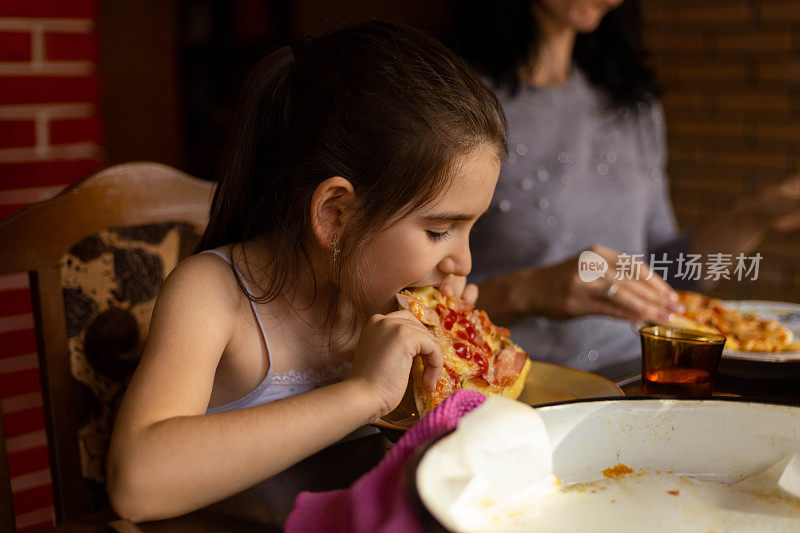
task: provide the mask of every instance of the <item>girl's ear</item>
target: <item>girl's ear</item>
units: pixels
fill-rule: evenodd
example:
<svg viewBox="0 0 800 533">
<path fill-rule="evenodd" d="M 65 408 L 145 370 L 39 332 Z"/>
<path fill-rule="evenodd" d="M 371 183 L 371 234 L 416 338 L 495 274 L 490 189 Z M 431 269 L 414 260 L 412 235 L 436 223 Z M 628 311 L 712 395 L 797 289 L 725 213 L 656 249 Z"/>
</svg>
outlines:
<svg viewBox="0 0 800 533">
<path fill-rule="evenodd" d="M 315 237 L 324 249 L 333 250 L 333 242 L 342 240 L 343 222 L 346 218 L 349 210 L 355 205 L 355 192 L 351 183 L 343 177 L 336 176 L 327 179 L 320 183 L 313 193 L 311 201 L 311 224 Z"/>
</svg>

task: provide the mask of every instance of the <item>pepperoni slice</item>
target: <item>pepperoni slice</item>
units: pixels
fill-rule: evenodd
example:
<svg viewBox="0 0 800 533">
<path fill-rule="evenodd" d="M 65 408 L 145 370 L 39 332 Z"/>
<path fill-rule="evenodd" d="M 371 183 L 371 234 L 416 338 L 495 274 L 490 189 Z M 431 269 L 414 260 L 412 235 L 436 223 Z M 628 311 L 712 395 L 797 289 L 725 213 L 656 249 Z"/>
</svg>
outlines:
<svg viewBox="0 0 800 533">
<path fill-rule="evenodd" d="M 496 357 L 494 383 L 501 386 L 508 386 L 514 383 L 520 374 L 528 358 L 526 353 L 518 350 L 512 346 L 508 346 L 502 350 Z"/>
</svg>

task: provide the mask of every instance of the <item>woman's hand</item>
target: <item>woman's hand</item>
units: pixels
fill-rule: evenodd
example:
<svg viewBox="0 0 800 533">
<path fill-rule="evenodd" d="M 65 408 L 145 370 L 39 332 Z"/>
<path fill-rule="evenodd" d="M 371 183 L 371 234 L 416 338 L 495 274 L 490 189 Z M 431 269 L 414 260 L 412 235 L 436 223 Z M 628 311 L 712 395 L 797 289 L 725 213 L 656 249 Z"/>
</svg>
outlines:
<svg viewBox="0 0 800 533">
<path fill-rule="evenodd" d="M 787 232 L 800 229 L 800 174 L 786 180 L 779 185 L 768 188 L 763 193 L 752 200 L 741 202 L 737 209 L 740 213 L 751 220 L 754 224 L 763 229 L 770 229 L 782 232 Z"/>
<path fill-rule="evenodd" d="M 423 376 L 423 383 L 430 390 L 434 390 L 443 366 L 443 357 L 440 346 L 432 334 L 409 311 L 401 310 L 386 315 L 374 314 L 363 327 L 356 349 L 352 367 L 346 379 L 357 381 L 373 394 L 382 416 L 394 409 L 403 397 L 407 386 L 413 357 L 420 354 L 426 367 Z"/>
<path fill-rule="evenodd" d="M 691 247 L 692 252 L 705 255 L 716 253 L 730 254 L 734 257 L 741 253 L 749 253 L 759 245 L 770 230 L 782 232 L 788 232 L 800 229 L 800 175 L 788 179 L 779 185 L 768 188 L 757 197 L 740 200 L 730 211 L 695 229 Z M 709 287 L 715 283 L 705 282 Z"/>
<path fill-rule="evenodd" d="M 672 313 L 683 312 L 683 308 L 677 302 L 677 295 L 659 275 L 651 272 L 646 263 L 637 260 L 634 264 L 620 265 L 618 252 L 605 246 L 595 245 L 589 250 L 599 255 L 608 263 L 608 269 L 603 278 L 588 282 L 581 280 L 579 273 L 579 256 L 575 256 L 561 263 L 531 272 L 531 285 L 523 289 L 536 295 L 541 307 L 540 314 L 557 318 L 569 318 L 593 314 L 607 315 L 639 322 L 668 322 Z"/>
<path fill-rule="evenodd" d="M 669 322 L 672 313 L 680 313 L 684 310 L 677 302 L 677 296 L 667 283 L 640 261 L 633 267 L 629 265 L 625 266 L 626 272 L 622 272 L 623 265 L 619 264 L 619 252 L 604 246 L 596 245 L 589 250 L 599 255 L 608 263 L 608 269 L 603 278 L 588 282 L 581 280 L 579 273 L 579 254 L 558 264 L 543 268 L 523 270 L 488 281 L 481 286 L 481 305 L 498 324 L 509 323 L 531 314 L 563 319 L 595 314 L 607 315 L 639 322 Z M 627 276 L 630 271 L 635 276 Z"/>
</svg>

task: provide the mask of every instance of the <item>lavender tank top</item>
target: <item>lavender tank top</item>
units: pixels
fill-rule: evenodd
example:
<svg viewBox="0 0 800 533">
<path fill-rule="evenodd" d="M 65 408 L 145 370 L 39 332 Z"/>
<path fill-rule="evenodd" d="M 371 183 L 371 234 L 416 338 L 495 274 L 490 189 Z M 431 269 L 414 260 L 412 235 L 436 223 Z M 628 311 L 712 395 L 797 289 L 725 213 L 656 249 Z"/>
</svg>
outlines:
<svg viewBox="0 0 800 533">
<path fill-rule="evenodd" d="M 272 352 L 266 335 L 261 317 L 256 308 L 254 302 L 250 301 L 251 306 L 267 350 L 269 369 L 263 381 L 252 391 L 240 398 L 228 403 L 208 408 L 206 413 L 211 414 L 225 412 L 263 404 L 280 399 L 297 395 L 342 380 L 350 369 L 351 363 L 347 362 L 321 369 L 313 369 L 303 372 L 292 370 L 282 373 L 275 373 L 273 369 Z M 231 259 L 222 252 L 215 250 L 206 250 L 200 253 L 210 253 L 218 256 L 231 265 Z M 251 292 L 246 280 L 233 265 L 248 291 Z"/>
</svg>

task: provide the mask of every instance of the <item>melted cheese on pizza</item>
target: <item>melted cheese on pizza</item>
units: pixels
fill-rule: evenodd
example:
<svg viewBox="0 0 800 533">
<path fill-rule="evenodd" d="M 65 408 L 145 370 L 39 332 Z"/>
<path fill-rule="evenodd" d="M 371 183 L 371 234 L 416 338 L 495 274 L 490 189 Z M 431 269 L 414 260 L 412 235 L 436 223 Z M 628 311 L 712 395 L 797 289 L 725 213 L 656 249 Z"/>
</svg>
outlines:
<svg viewBox="0 0 800 533">
<path fill-rule="evenodd" d="M 402 292 L 398 297 L 402 306 L 407 308 L 422 322 L 427 325 L 442 346 L 445 369 L 432 396 L 435 404 L 455 390 L 463 388 L 473 388 L 485 393 L 501 394 L 505 388 L 514 383 L 527 363 L 527 354 L 510 341 L 508 329 L 493 325 L 485 313 L 459 299 L 446 297 L 433 287 L 424 287 Z"/>
</svg>

